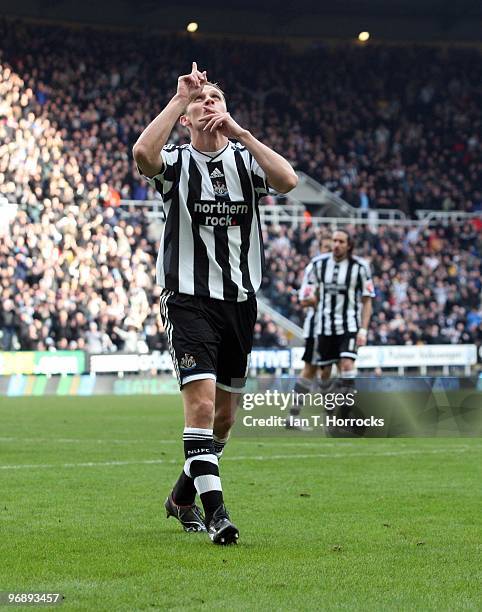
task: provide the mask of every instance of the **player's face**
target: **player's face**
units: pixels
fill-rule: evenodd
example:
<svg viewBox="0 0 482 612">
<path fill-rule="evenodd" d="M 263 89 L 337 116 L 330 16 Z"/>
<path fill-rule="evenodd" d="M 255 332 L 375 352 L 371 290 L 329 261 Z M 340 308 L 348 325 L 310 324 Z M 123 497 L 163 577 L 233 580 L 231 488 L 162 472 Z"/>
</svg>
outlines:
<svg viewBox="0 0 482 612">
<path fill-rule="evenodd" d="M 205 124 L 199 121 L 200 118 L 214 112 L 226 112 L 227 109 L 224 97 L 220 90 L 212 86 L 205 86 L 201 92 L 190 102 L 186 109 L 184 116 L 187 120 L 183 123 L 187 127 L 193 127 L 201 130 Z"/>
<path fill-rule="evenodd" d="M 348 253 L 348 239 L 347 235 L 343 232 L 334 232 L 332 237 L 333 249 L 333 254 L 336 260 L 340 260 L 344 259 Z"/>
</svg>

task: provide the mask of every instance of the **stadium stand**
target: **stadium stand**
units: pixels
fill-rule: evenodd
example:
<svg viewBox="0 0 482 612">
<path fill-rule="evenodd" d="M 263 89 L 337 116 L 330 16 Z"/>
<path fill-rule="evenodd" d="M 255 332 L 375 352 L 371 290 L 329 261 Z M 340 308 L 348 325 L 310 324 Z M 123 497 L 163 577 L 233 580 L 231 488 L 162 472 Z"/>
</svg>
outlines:
<svg viewBox="0 0 482 612">
<path fill-rule="evenodd" d="M 93 30 L 89 32 L 0 20 L 0 195 L 20 206 L 0 244 L 0 343 L 3 350 L 65 348 L 109 351 L 127 348 L 143 352 L 166 348 L 153 273 L 158 244 L 143 209 L 124 211 L 118 206 L 123 199 L 146 200 L 155 196 L 135 168 L 130 149 L 141 131 L 172 94 L 177 77 L 195 57 L 226 92 L 231 110 L 236 118 L 301 169 L 354 206 L 364 209 L 398 208 L 413 217 L 419 208 L 448 211 L 482 212 L 481 99 L 477 62 L 481 58 L 476 50 L 397 47 L 347 48 L 312 47 L 296 55 L 288 46 L 158 37 Z M 377 293 L 369 342 L 386 344 L 482 342 L 481 228 L 476 219 L 460 226 L 448 222 L 436 227 L 357 227 L 357 252 L 371 261 Z M 296 296 L 304 266 L 315 252 L 319 231 L 308 223 L 301 227 L 269 226 L 265 229 L 268 267 L 263 282 L 263 295 L 284 315 L 301 324 L 302 314 Z M 286 345 L 286 337 L 265 315 L 257 322 L 255 344 L 266 347 Z M 262 55 L 263 63 L 254 75 L 248 68 Z M 173 141 L 183 143 L 187 135 L 176 129 Z M 409 77 L 416 56 L 417 76 Z"/>
<path fill-rule="evenodd" d="M 468 223 L 461 227 L 450 224 L 424 228 L 391 226 L 349 228 L 356 237 L 358 254 L 370 261 L 376 290 L 369 340 L 373 344 L 401 344 L 476 343 L 480 345 L 482 341 L 482 313 L 481 306 L 482 274 L 481 257 L 482 237 L 477 224 Z M 320 233 L 325 230 L 316 230 L 309 225 L 296 229 L 276 227 L 267 229 L 267 268 L 262 287 L 265 294 L 282 313 L 301 324 L 304 315 L 297 298 L 303 271 L 309 260 L 317 251 Z"/>
</svg>

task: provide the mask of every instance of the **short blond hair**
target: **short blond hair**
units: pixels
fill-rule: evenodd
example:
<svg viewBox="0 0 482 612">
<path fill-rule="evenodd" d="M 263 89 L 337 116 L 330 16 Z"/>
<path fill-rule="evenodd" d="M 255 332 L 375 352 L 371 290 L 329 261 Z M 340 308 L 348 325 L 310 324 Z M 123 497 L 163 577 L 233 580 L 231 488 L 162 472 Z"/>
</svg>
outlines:
<svg viewBox="0 0 482 612">
<path fill-rule="evenodd" d="M 208 81 L 204 84 L 204 87 L 209 86 L 210 86 L 216 89 L 220 92 L 225 103 L 226 103 L 226 99 L 224 91 L 221 88 L 216 82 L 212 82 Z M 182 114 L 185 114 L 189 105 L 192 101 L 193 100 L 190 100 L 184 109 Z"/>
<path fill-rule="evenodd" d="M 224 100 L 227 98 L 225 98 L 225 94 L 224 92 L 218 84 L 219 83 L 206 81 L 205 86 L 207 85 L 213 87 L 218 90 L 221 94 Z"/>
</svg>

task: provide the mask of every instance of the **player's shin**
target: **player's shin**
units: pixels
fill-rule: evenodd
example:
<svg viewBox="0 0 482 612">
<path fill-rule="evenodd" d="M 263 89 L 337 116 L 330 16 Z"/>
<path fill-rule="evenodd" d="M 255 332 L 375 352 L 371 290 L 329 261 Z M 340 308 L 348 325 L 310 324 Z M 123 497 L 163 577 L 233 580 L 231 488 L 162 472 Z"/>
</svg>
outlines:
<svg viewBox="0 0 482 612">
<path fill-rule="evenodd" d="M 172 494 L 173 500 L 177 505 L 184 506 L 188 506 L 193 504 L 195 500 L 196 492 L 193 479 L 183 470 L 173 488 Z M 198 446 L 198 442 L 203 439 L 205 430 L 202 429 L 186 427 L 183 433 L 183 442 L 185 459 L 188 459 L 192 450 Z"/>
<path fill-rule="evenodd" d="M 216 509 L 223 505 L 223 498 L 221 482 L 219 475 L 218 459 L 214 451 L 213 436 L 212 430 L 208 429 L 203 429 L 185 428 L 185 436 L 189 434 L 190 440 L 185 439 L 186 457 L 184 469 L 185 474 L 192 479 L 196 490 L 200 496 L 204 508 L 206 523 L 208 525 Z M 188 429 L 191 430 L 186 434 Z"/>
<path fill-rule="evenodd" d="M 297 400 L 303 399 L 305 395 L 309 394 L 311 392 L 312 384 L 312 380 L 303 377 L 299 377 L 296 382 L 294 388 L 294 401 L 290 409 L 290 416 L 296 417 L 299 415 L 304 402 Z"/>
<path fill-rule="evenodd" d="M 337 385 L 340 392 L 348 393 L 352 392 L 355 388 L 355 382 L 357 374 L 357 369 L 354 367 L 350 369 L 345 369 L 341 371 L 337 383 Z"/>
</svg>

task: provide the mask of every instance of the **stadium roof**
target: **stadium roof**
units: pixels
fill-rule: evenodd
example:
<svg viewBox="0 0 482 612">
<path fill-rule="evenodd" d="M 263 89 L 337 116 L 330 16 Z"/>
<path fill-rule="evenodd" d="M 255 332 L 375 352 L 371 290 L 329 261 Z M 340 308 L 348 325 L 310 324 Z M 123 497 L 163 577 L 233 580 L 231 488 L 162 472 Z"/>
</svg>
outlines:
<svg viewBox="0 0 482 612">
<path fill-rule="evenodd" d="M 206 4 L 195 0 L 90 0 L 86 2 L 73 2 L 69 0 L 2 0 L 3 13 L 12 16 L 39 18 L 56 21 L 81 22 L 102 25 L 154 28 L 166 31 L 184 31 L 189 20 L 199 22 L 199 33 L 235 35 L 239 36 L 353 39 L 362 30 L 369 30 L 377 40 L 410 40 L 423 42 L 438 41 L 468 41 L 481 44 L 482 6 L 480 0 L 364 0 L 294 0 L 284 5 L 278 0 L 210 0 Z"/>
<path fill-rule="evenodd" d="M 267 12 L 277 15 L 284 12 L 306 15 L 364 16 L 391 17 L 403 16 L 410 17 L 424 17 L 457 19 L 469 16 L 482 16 L 482 3 L 478 0 L 432 0 L 298 0 L 282 6 L 279 0 L 211 0 L 202 6 L 204 11 L 211 9 L 229 9 Z M 150 10 L 157 8 L 161 5 L 165 6 L 174 5 L 199 9 L 194 0 L 133 0 L 128 0 L 135 6 Z M 53 0 L 43 0 L 50 4 Z"/>
</svg>

